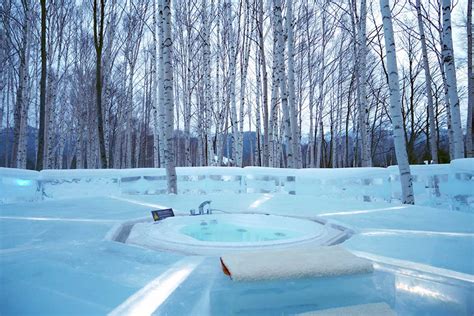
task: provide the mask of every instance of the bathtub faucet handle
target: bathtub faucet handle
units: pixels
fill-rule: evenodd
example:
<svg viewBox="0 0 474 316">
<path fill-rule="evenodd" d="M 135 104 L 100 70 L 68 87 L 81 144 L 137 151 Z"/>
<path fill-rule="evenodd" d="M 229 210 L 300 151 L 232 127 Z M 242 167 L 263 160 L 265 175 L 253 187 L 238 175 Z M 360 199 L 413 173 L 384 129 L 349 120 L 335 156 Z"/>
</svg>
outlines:
<svg viewBox="0 0 474 316">
<path fill-rule="evenodd" d="M 206 214 L 212 214 L 212 209 L 211 211 L 210 205 L 212 201 L 208 200 L 203 202 L 199 205 L 198 210 L 199 208 L 199 213 L 200 215 L 204 214 L 204 208 L 207 204 L 208 206 L 206 212 Z"/>
</svg>

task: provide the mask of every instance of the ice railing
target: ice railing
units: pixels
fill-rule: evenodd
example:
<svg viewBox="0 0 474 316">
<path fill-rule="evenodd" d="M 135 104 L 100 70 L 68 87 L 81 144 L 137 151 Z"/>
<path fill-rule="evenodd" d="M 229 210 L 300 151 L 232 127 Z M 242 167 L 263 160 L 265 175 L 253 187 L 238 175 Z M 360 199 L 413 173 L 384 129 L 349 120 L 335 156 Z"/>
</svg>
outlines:
<svg viewBox="0 0 474 316">
<path fill-rule="evenodd" d="M 304 169 L 289 169 L 250 167 L 243 168 L 221 167 L 177 167 L 178 187 L 179 194 L 206 194 L 220 192 L 245 193 L 265 193 L 347 197 L 370 201 L 378 200 L 393 201 L 400 200 L 401 192 L 397 166 L 385 168 Z M 91 196 L 126 195 L 154 195 L 166 193 L 166 177 L 165 170 L 156 168 L 134 169 L 76 170 L 45 170 L 40 172 L 15 169 L 0 168 L 0 203 L 42 199 L 56 199 Z M 466 211 L 474 211 L 474 158 L 455 160 L 449 164 L 439 165 L 411 165 L 416 204 L 443 207 Z"/>
</svg>

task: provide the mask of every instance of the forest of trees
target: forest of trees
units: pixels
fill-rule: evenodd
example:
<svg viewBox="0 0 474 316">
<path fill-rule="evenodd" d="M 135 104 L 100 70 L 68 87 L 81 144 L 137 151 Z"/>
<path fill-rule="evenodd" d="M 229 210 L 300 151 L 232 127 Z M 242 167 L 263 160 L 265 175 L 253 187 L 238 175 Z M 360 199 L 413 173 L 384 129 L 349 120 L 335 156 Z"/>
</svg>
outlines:
<svg viewBox="0 0 474 316">
<path fill-rule="evenodd" d="M 1 4 L 0 40 L 0 166 L 36 169 L 166 167 L 172 176 L 174 166 L 245 165 L 300 168 L 375 166 L 405 165 L 430 161 L 440 163 L 472 155 L 474 80 L 472 69 L 472 1 L 428 0 L 369 1 L 365 0 L 109 0 L 3 0 Z"/>
</svg>

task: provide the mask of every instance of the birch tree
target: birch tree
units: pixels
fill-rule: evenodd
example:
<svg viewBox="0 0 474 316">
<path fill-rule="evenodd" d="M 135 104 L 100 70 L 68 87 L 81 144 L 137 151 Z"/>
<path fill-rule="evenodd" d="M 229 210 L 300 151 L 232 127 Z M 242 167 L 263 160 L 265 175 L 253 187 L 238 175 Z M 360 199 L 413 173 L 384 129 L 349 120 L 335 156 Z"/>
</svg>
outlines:
<svg viewBox="0 0 474 316">
<path fill-rule="evenodd" d="M 367 74 L 366 66 L 367 54 L 366 39 L 367 35 L 366 28 L 367 7 L 366 0 L 361 0 L 360 7 L 360 23 L 358 33 L 359 54 L 357 59 L 358 63 L 358 89 L 359 111 L 359 124 L 361 143 L 361 163 L 363 167 L 372 167 L 370 132 L 369 113 L 369 108 L 367 100 L 366 88 Z"/>
<path fill-rule="evenodd" d="M 16 98 L 14 110 L 14 128 L 13 132 L 12 163 L 16 168 L 26 168 L 26 134 L 26 127 L 28 108 L 28 91 L 29 75 L 28 71 L 29 61 L 30 35 L 30 5 L 29 0 L 23 0 L 21 1 L 24 17 L 22 25 L 21 39 L 18 50 L 19 65 L 18 76 L 18 86 L 16 92 Z"/>
<path fill-rule="evenodd" d="M 174 145 L 174 120 L 173 67 L 172 59 L 173 49 L 173 41 L 171 35 L 171 0 L 160 0 L 160 16 L 161 20 L 160 27 L 162 27 L 163 36 L 161 40 L 160 60 L 162 61 L 163 75 L 160 79 L 160 88 L 162 89 L 163 99 L 163 110 L 166 114 L 166 136 L 165 151 L 166 169 L 168 193 L 171 194 L 177 194 L 177 179 L 175 166 Z"/>
<path fill-rule="evenodd" d="M 46 9 L 46 0 L 41 0 L 41 45 L 41 68 L 40 91 L 39 120 L 38 143 L 38 147 L 36 163 L 36 170 L 43 170 L 44 158 L 44 147 L 45 113 L 46 91 L 47 62 L 46 41 L 46 18 L 47 14 Z"/>
<path fill-rule="evenodd" d="M 289 110 L 290 130 L 287 130 L 287 133 L 291 133 L 288 146 L 291 146 L 291 151 L 293 154 L 293 160 L 292 167 L 296 168 L 300 168 L 302 163 L 301 159 L 300 142 L 298 134 L 297 120 L 298 116 L 296 109 L 295 98 L 295 79 L 294 72 L 295 74 L 294 63 L 294 34 L 293 27 L 294 29 L 293 14 L 293 1 L 288 1 L 286 10 L 286 26 L 288 61 L 288 104 Z"/>
<path fill-rule="evenodd" d="M 395 41 L 394 36 L 391 10 L 389 0 L 380 0 L 380 6 L 383 23 L 384 35 L 385 43 L 388 80 L 390 95 L 390 108 L 393 130 L 393 136 L 397 161 L 400 175 L 400 180 L 402 192 L 402 204 L 415 204 L 412 180 L 407 154 L 405 141 L 403 133 L 403 125 L 401 111 L 401 102 L 397 62 Z"/>
<path fill-rule="evenodd" d="M 443 42 L 442 51 L 446 75 L 446 79 L 450 105 L 451 122 L 451 126 L 453 133 L 453 148 L 454 152 L 453 157 L 455 159 L 464 158 L 464 150 L 463 137 L 459 105 L 459 98 L 458 96 L 455 63 L 453 49 L 451 19 L 451 0 L 442 0 L 443 24 Z"/>
<path fill-rule="evenodd" d="M 105 0 L 100 0 L 100 9 L 98 5 L 98 0 L 94 0 L 93 5 L 93 22 L 94 44 L 96 55 L 96 75 L 95 79 L 96 95 L 97 126 L 98 137 L 99 141 L 99 151 L 101 167 L 103 168 L 107 168 L 107 161 L 105 144 L 103 119 L 102 98 L 102 55 L 104 40 L 105 9 Z"/>
<path fill-rule="evenodd" d="M 241 134 L 239 130 L 239 118 L 237 114 L 236 91 L 236 69 L 237 55 L 236 42 L 238 39 L 236 32 L 233 25 L 234 23 L 234 16 L 232 10 L 232 4 L 230 0 L 224 4 L 224 10 L 227 16 L 225 21 L 228 38 L 229 50 L 229 79 L 228 98 L 230 102 L 230 113 L 232 129 L 232 156 L 236 166 L 242 167 L 242 146 Z"/>
<path fill-rule="evenodd" d="M 294 149 L 292 137 L 294 133 L 292 129 L 290 113 L 288 102 L 287 79 L 285 67 L 284 56 L 285 45 L 284 40 L 284 35 L 282 23 L 282 6 L 280 0 L 273 0 L 273 19 L 274 43 L 276 46 L 276 54 L 274 57 L 277 62 L 277 70 L 279 82 L 280 98 L 281 106 L 283 115 L 283 119 L 285 131 L 285 141 L 287 148 L 287 155 L 288 167 L 291 168 L 295 167 L 295 159 L 293 149 Z"/>
<path fill-rule="evenodd" d="M 158 51 L 157 44 L 157 8 L 156 1 L 152 1 L 152 42 L 151 69 L 152 91 L 152 98 L 153 124 L 153 132 L 154 138 L 153 147 L 154 167 L 156 168 L 160 167 L 160 155 L 159 151 L 160 145 L 160 139 L 159 130 L 160 132 L 158 109 L 158 88 L 157 65 L 157 55 Z"/>
<path fill-rule="evenodd" d="M 473 134 L 474 115 L 473 117 L 474 101 L 474 83 L 473 60 L 473 45 L 474 45 L 472 37 L 473 24 L 472 17 L 472 1 L 468 0 L 467 13 L 467 21 L 466 25 L 467 33 L 467 64 L 468 86 L 468 106 L 467 113 L 466 136 L 466 157 L 474 157 L 473 144 L 474 132 Z"/>
<path fill-rule="evenodd" d="M 429 122 L 429 140 L 431 156 L 433 163 L 438 164 L 438 156 L 436 136 L 435 123 L 433 100 L 431 85 L 431 72 L 429 66 L 427 48 L 425 35 L 424 28 L 423 18 L 421 10 L 421 0 L 417 0 L 415 5 L 417 13 L 418 28 L 419 28 L 421 46 L 422 50 L 423 65 L 425 77 L 425 85 L 427 100 L 427 106 Z"/>
<path fill-rule="evenodd" d="M 257 9 L 258 13 L 257 17 L 256 30 L 258 34 L 258 43 L 259 55 L 260 67 L 262 75 L 262 97 L 263 135 L 263 166 L 269 166 L 269 124 L 268 101 L 268 78 L 266 58 L 265 51 L 265 46 L 263 24 L 263 19 L 264 13 L 263 4 L 264 0 L 255 0 L 258 1 L 258 7 Z"/>
</svg>

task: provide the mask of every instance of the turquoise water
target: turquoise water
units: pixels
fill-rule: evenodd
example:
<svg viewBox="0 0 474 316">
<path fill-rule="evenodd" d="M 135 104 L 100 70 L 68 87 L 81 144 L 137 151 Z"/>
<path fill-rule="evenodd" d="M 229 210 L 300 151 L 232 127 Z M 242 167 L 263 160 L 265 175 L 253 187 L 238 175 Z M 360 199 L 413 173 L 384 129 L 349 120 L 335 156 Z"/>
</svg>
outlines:
<svg viewBox="0 0 474 316">
<path fill-rule="evenodd" d="M 251 227 L 240 225 L 236 225 L 228 223 L 221 223 L 216 220 L 202 220 L 200 223 L 183 227 L 180 232 L 200 241 L 225 242 L 250 242 L 271 241 L 299 237 L 303 234 L 295 231 L 280 229 L 272 229 L 260 227 Z"/>
</svg>

